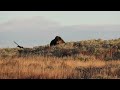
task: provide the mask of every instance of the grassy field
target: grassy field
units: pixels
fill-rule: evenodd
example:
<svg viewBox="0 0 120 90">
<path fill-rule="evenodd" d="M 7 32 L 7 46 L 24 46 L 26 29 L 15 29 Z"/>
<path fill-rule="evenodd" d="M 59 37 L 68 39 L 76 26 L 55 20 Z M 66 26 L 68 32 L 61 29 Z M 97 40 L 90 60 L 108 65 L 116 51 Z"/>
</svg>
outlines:
<svg viewBox="0 0 120 90">
<path fill-rule="evenodd" d="M 6 59 L 1 58 L 0 61 L 0 79 L 120 79 L 120 62 L 119 60 L 109 61 L 105 61 L 99 60 L 93 59 L 95 60 L 82 61 L 78 59 L 74 59 L 71 57 L 62 58 L 50 57 L 41 57 L 37 56 L 39 57 L 30 56 L 32 57 L 28 57 L 10 58 L 4 58 Z"/>
<path fill-rule="evenodd" d="M 26 48 L 22 49 L 16 48 L 1 48 L 0 51 L 0 79 L 120 79 L 120 37 L 119 39 L 105 40 L 97 39 L 99 40 L 88 40 L 76 42 L 70 42 L 60 45 L 53 47 L 49 47 L 49 45 L 43 46 L 39 46 L 31 48 Z"/>
</svg>

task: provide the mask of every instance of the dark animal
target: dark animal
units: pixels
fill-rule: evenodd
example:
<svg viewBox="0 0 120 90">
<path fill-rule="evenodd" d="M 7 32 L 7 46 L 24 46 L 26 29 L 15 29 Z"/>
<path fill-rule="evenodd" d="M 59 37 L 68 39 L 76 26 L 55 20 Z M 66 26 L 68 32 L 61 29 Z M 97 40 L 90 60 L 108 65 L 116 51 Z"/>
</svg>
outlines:
<svg viewBox="0 0 120 90">
<path fill-rule="evenodd" d="M 50 46 L 54 46 L 65 43 L 65 42 L 61 37 L 57 36 L 56 35 L 55 39 L 54 39 L 50 42 Z"/>
<path fill-rule="evenodd" d="M 16 47 L 23 48 L 23 46 L 18 45 L 14 40 L 14 43 L 18 46 Z"/>
</svg>

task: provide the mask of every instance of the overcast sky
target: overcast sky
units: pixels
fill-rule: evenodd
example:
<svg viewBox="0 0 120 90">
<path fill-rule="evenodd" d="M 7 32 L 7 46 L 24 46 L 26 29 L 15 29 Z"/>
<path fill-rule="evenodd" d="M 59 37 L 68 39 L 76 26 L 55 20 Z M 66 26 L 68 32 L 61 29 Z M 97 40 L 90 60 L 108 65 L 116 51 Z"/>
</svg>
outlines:
<svg viewBox="0 0 120 90">
<path fill-rule="evenodd" d="M 27 47 L 30 46 L 45 45 L 50 43 L 51 40 L 54 39 L 56 35 L 58 35 L 62 37 L 66 42 L 69 41 L 75 41 L 92 39 L 96 39 L 100 38 L 105 39 L 109 39 L 120 38 L 120 11 L 0 11 L 0 47 L 16 47 L 16 45 L 12 42 L 15 41 L 21 44 L 22 45 Z"/>
<path fill-rule="evenodd" d="M 83 24 L 90 25 L 101 25 L 118 24 L 116 25 L 120 24 L 120 11 L 0 11 L 0 23 L 3 23 L 9 21 L 13 19 L 18 19 L 19 17 L 19 19 L 23 18 L 21 19 L 27 18 L 31 18 L 35 16 L 42 16 L 53 21 L 59 22 L 62 25 L 79 25 Z"/>
</svg>

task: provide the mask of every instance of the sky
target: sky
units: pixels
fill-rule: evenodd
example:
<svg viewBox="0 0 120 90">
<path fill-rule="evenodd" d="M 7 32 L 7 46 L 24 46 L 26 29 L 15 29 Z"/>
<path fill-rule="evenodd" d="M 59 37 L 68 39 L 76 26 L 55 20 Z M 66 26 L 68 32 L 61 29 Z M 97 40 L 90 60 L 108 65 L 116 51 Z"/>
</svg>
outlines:
<svg viewBox="0 0 120 90">
<path fill-rule="evenodd" d="M 15 41 L 21 45 L 28 47 L 29 46 L 31 47 L 36 46 L 49 44 L 51 40 L 55 38 L 55 36 L 60 36 L 67 42 L 84 40 L 93 39 L 98 39 L 100 38 L 105 39 L 109 39 L 120 38 L 120 11 L 0 11 L 0 48 L 3 47 L 16 47 L 16 45 L 12 42 Z"/>
<path fill-rule="evenodd" d="M 81 24 L 90 25 L 116 25 L 116 24 L 119 25 L 120 23 L 120 11 L 0 11 L 0 23 L 4 23 L 9 21 L 12 20 L 16 19 L 31 18 L 37 16 L 42 16 L 50 20 L 58 22 L 62 25 L 66 26 L 67 24 L 67 26 L 72 25 L 83 25 Z"/>
</svg>

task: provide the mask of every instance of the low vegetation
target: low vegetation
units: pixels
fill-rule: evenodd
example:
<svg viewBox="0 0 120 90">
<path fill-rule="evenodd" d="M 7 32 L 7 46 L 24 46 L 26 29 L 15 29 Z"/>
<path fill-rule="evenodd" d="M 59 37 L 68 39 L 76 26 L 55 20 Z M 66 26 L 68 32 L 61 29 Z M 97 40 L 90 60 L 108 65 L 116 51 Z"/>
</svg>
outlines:
<svg viewBox="0 0 120 90">
<path fill-rule="evenodd" d="M 49 47 L 49 45 L 30 48 L 20 48 L 22 49 L 16 48 L 4 48 L 0 49 L 0 79 L 120 79 L 120 37 L 119 39 L 107 40 L 103 40 L 99 39 L 97 40 L 88 40 L 76 42 L 69 42 L 57 46 Z"/>
<path fill-rule="evenodd" d="M 12 58 L 0 59 L 0 79 L 120 79 L 120 61 L 107 61 L 95 60 L 97 59 L 86 61 L 82 61 L 78 59 L 75 60 L 71 57 L 64 58 L 48 57 L 42 57 L 36 56 L 38 57 L 28 57 Z"/>
</svg>

